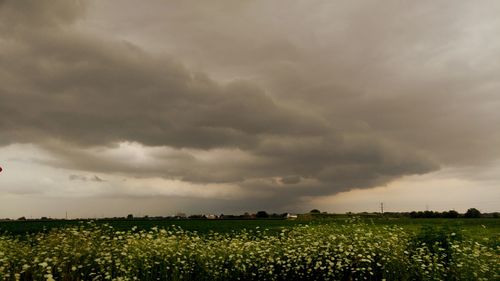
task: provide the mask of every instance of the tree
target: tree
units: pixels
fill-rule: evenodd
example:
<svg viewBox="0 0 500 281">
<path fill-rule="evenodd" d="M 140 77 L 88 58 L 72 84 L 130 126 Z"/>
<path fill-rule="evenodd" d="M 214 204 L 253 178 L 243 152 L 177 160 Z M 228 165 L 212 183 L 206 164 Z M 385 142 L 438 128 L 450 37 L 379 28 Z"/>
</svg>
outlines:
<svg viewBox="0 0 500 281">
<path fill-rule="evenodd" d="M 267 212 L 265 211 L 259 211 L 256 213 L 256 217 L 259 218 L 268 218 L 269 216 Z"/>
<path fill-rule="evenodd" d="M 443 212 L 443 217 L 446 218 L 458 218 L 459 214 L 458 212 L 454 210 L 451 210 L 447 212 Z"/>
<path fill-rule="evenodd" d="M 134 214 L 128 214 L 127 217 L 128 220 L 132 220 L 134 218 L 133 215 Z"/>
<path fill-rule="evenodd" d="M 312 214 L 320 214 L 321 213 L 320 210 L 316 209 L 314 209 L 309 212 Z"/>
<path fill-rule="evenodd" d="M 475 208 L 471 208 L 469 209 L 468 209 L 466 213 L 464 215 L 465 218 L 479 218 L 481 215 L 480 211 Z"/>
<path fill-rule="evenodd" d="M 427 210 L 423 212 L 423 217 L 428 218 L 433 218 L 437 217 L 436 213 L 433 211 L 431 211 Z"/>
</svg>

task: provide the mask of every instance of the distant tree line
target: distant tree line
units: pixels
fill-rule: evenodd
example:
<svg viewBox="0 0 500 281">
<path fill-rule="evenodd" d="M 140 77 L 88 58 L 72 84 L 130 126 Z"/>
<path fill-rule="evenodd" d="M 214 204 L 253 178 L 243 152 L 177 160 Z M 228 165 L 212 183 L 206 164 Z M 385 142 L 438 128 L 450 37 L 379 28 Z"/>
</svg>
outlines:
<svg viewBox="0 0 500 281">
<path fill-rule="evenodd" d="M 132 214 L 122 217 L 93 218 L 96 220 L 104 221 L 109 220 L 157 220 L 180 219 L 230 219 L 302 219 L 306 220 L 317 219 L 334 219 L 353 216 L 365 218 L 417 218 L 500 218 L 500 212 L 486 213 L 481 213 L 477 208 L 470 208 L 463 214 L 459 213 L 455 210 L 451 210 L 442 212 L 426 210 L 428 211 L 397 212 L 366 212 L 356 213 L 348 212 L 344 214 L 322 212 L 317 209 L 313 209 L 309 212 L 300 214 L 280 213 L 269 213 L 262 210 L 255 213 L 246 213 L 238 215 L 226 214 L 214 215 L 216 214 L 195 214 L 187 216 L 185 213 L 178 213 L 172 216 L 146 216 L 136 217 Z M 32 219 L 28 219 L 24 216 L 17 219 L 21 221 L 32 220 L 42 221 L 55 220 L 62 220 L 56 218 L 44 217 Z M 0 221 L 6 221 L 11 220 L 10 218 L 0 218 Z M 86 218 L 75 218 L 74 220 L 81 220 Z"/>
<path fill-rule="evenodd" d="M 410 218 L 457 218 L 461 217 L 466 218 L 479 218 L 481 217 L 481 213 L 478 209 L 474 208 L 470 208 L 463 214 L 459 214 L 457 211 L 453 210 L 441 212 L 433 211 L 417 211 L 419 212 L 414 211 L 409 213 Z"/>
</svg>

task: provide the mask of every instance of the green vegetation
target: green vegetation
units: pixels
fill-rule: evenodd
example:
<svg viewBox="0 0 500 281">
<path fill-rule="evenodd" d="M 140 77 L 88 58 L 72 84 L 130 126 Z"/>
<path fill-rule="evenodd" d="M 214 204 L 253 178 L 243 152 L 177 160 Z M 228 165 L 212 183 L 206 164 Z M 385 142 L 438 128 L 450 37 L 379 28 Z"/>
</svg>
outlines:
<svg viewBox="0 0 500 281">
<path fill-rule="evenodd" d="M 498 243 L 499 219 L 472 219 L 454 220 L 418 219 L 351 219 L 313 221 L 261 220 L 232 221 L 188 220 L 169 221 L 165 228 L 151 226 L 160 221 L 112 221 L 108 224 L 92 222 L 81 223 L 68 221 L 56 228 L 23 236 L 15 235 L 0 235 L 0 280 L 384 280 L 498 280 L 500 276 L 500 247 Z M 172 224 L 199 229 L 203 232 L 189 231 Z M 217 232 L 209 231 L 210 227 L 220 226 Z M 143 223 L 141 228 L 130 226 Z"/>
<path fill-rule="evenodd" d="M 138 219 L 134 220 L 100 220 L 92 221 L 97 225 L 107 224 L 118 230 L 127 231 L 134 227 L 140 230 L 149 230 L 154 227 L 165 228 L 180 227 L 185 230 L 202 234 L 206 234 L 210 232 L 226 233 L 237 232 L 246 229 L 253 229 L 257 227 L 266 228 L 272 231 L 279 231 L 284 227 L 290 227 L 298 225 L 320 223 L 313 221 L 285 220 L 281 219 L 249 220 L 216 220 L 194 219 L 163 219 L 159 220 L 147 219 Z M 42 232 L 47 232 L 53 228 L 76 227 L 82 225 L 83 221 L 73 220 L 56 220 L 38 221 L 8 221 L 0 222 L 0 233 L 5 233 L 13 235 L 35 234 Z"/>
</svg>

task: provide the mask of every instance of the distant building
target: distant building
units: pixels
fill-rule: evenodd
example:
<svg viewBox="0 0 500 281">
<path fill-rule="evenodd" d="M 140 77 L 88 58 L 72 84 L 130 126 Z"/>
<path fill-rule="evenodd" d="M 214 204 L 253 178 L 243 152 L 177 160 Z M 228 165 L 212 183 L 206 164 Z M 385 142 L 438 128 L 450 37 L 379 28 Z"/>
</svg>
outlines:
<svg viewBox="0 0 500 281">
<path fill-rule="evenodd" d="M 287 219 L 297 219 L 298 217 L 298 215 L 289 213 L 287 213 L 286 216 Z"/>
</svg>

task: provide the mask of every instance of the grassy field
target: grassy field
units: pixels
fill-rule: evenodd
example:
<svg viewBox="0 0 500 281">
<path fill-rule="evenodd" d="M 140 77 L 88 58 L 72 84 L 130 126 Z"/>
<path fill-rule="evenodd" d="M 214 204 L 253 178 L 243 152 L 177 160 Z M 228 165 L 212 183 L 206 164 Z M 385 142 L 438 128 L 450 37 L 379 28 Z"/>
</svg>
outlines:
<svg viewBox="0 0 500 281">
<path fill-rule="evenodd" d="M 500 219 L 381 219 L 339 218 L 323 220 L 122 220 L 89 222 L 67 221 L 13 221 L 0 223 L 0 230 L 8 232 L 0 236 L 0 280 L 385 280 L 500 280 Z"/>
<path fill-rule="evenodd" d="M 199 219 L 179 220 L 175 219 L 155 220 L 146 220 L 137 219 L 133 220 L 99 220 L 93 221 L 98 225 L 106 224 L 112 226 L 116 229 L 125 231 L 135 227 L 139 230 L 148 230 L 154 227 L 165 228 L 180 227 L 185 230 L 190 231 L 195 231 L 199 233 L 204 234 L 211 232 L 227 233 L 240 231 L 244 229 L 253 229 L 257 227 L 278 230 L 284 227 L 289 227 L 297 225 L 313 223 L 312 221 L 300 221 L 276 219 L 252 220 L 209 220 Z M 57 221 L 8 221 L 0 222 L 0 233 L 8 233 L 16 235 L 31 233 L 37 233 L 49 230 L 53 228 L 58 228 L 72 226 L 78 226 L 85 222 L 77 220 L 59 220 Z"/>
<path fill-rule="evenodd" d="M 98 225 L 105 224 L 113 226 L 115 229 L 125 231 L 135 227 L 139 230 L 148 230 L 154 227 L 165 228 L 180 227 L 187 231 L 195 231 L 201 234 L 205 234 L 210 232 L 227 233 L 240 231 L 244 229 L 254 229 L 258 227 L 262 229 L 268 229 L 271 231 L 279 231 L 286 227 L 291 227 L 299 225 L 332 223 L 343 224 L 347 222 L 348 217 L 341 217 L 334 219 L 324 219 L 318 220 L 314 219 L 298 220 L 269 219 L 247 220 L 215 220 L 193 219 L 186 220 L 170 219 L 157 220 L 153 219 L 115 220 L 98 220 L 92 221 Z M 399 226 L 408 231 L 417 232 L 424 227 L 432 227 L 454 229 L 459 231 L 469 238 L 497 238 L 500 234 L 500 219 L 496 218 L 488 218 L 470 219 L 460 218 L 454 219 L 432 218 L 421 218 L 417 219 L 405 218 L 367 218 L 362 220 L 367 224 L 379 226 Z M 85 221 L 79 220 L 49 220 L 43 221 L 39 220 L 29 221 L 0 221 L 0 233 L 15 235 L 33 234 L 42 232 L 46 232 L 54 228 L 74 226 L 79 226 L 85 223 Z"/>
</svg>

